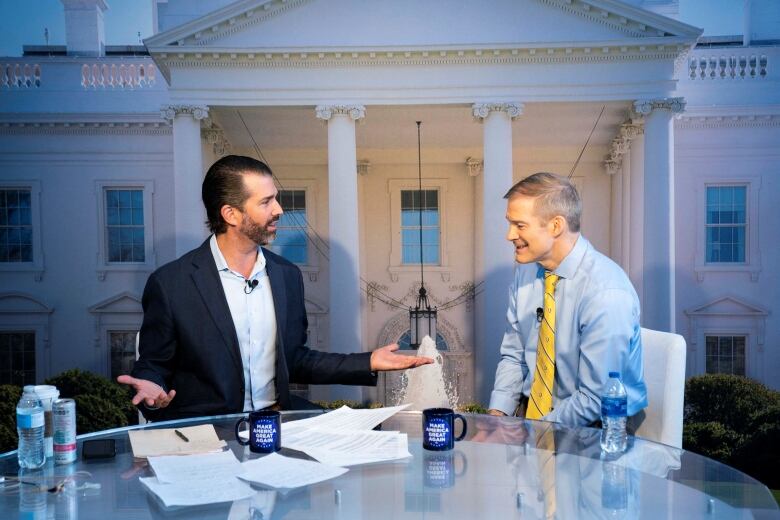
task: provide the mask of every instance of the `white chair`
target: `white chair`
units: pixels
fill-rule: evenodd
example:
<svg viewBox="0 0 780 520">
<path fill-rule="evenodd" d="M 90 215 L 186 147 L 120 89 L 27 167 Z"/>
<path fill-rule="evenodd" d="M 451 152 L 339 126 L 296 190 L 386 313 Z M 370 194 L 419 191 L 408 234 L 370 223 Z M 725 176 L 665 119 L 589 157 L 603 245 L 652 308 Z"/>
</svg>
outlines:
<svg viewBox="0 0 780 520">
<path fill-rule="evenodd" d="M 645 418 L 636 431 L 637 436 L 678 448 L 682 447 L 683 414 L 685 381 L 686 345 L 684 338 L 679 335 L 642 328 L 641 333 L 643 352 L 644 378 L 647 387 L 648 399 L 648 406 L 645 410 Z"/>
</svg>

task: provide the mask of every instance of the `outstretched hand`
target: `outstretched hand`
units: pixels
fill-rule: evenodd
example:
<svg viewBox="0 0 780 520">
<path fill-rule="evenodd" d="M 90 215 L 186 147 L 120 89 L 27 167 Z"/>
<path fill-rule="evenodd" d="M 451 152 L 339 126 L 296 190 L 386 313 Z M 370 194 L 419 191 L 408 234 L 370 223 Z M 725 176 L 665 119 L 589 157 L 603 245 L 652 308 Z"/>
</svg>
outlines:
<svg viewBox="0 0 780 520">
<path fill-rule="evenodd" d="M 416 356 L 409 356 L 393 353 L 399 349 L 398 344 L 394 343 L 377 349 L 372 352 L 370 360 L 371 371 L 384 371 L 401 370 L 418 367 L 424 365 L 433 363 L 433 359 L 428 357 Z"/>
<path fill-rule="evenodd" d="M 138 405 L 143 401 L 149 408 L 163 408 L 169 405 L 176 393 L 176 390 L 171 390 L 167 393 L 160 386 L 153 382 L 147 380 L 134 378 L 128 375 L 121 375 L 117 377 L 117 382 L 132 386 L 136 393 L 132 400 L 133 405 Z"/>
</svg>

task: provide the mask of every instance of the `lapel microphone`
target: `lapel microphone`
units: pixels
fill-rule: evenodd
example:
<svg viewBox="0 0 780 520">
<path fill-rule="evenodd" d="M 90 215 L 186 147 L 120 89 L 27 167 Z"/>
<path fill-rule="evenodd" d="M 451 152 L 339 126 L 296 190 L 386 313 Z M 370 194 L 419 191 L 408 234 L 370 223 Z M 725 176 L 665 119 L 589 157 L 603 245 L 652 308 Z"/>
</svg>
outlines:
<svg viewBox="0 0 780 520">
<path fill-rule="evenodd" d="M 536 310 L 536 316 L 537 322 L 541 323 L 543 319 L 544 315 L 544 312 L 542 307 L 538 307 Z"/>
<path fill-rule="evenodd" d="M 251 280 L 245 280 L 246 284 L 244 288 L 245 295 L 246 294 L 251 294 L 254 289 L 256 288 L 259 283 L 259 280 L 255 279 Z"/>
</svg>

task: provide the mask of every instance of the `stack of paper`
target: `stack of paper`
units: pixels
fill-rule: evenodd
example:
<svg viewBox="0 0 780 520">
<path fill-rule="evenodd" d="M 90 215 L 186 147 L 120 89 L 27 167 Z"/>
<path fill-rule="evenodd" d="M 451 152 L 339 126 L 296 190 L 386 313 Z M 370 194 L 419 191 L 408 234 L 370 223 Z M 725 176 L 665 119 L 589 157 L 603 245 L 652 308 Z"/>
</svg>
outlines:
<svg viewBox="0 0 780 520">
<path fill-rule="evenodd" d="M 377 409 L 355 410 L 345 406 L 329 413 L 311 418 L 282 424 L 282 446 L 301 451 L 323 463 L 336 466 L 351 466 L 361 464 L 399 460 L 410 457 L 407 435 L 398 432 L 372 431 L 374 427 L 409 405 Z"/>
<path fill-rule="evenodd" d="M 149 463 L 155 473 L 155 477 L 140 478 L 141 483 L 161 499 L 165 507 L 178 506 L 190 506 L 241 500 L 251 497 L 257 492 L 246 481 L 252 482 L 279 489 L 289 489 L 312 484 L 340 476 L 349 470 L 345 468 L 329 466 L 316 462 L 285 457 L 277 454 L 271 454 L 261 458 L 240 463 L 231 450 L 222 453 L 180 456 L 149 457 Z"/>
<path fill-rule="evenodd" d="M 142 458 L 169 455 L 184 455 L 210 453 L 223 451 L 226 446 L 226 442 L 219 439 L 212 424 L 171 429 L 133 430 L 128 431 L 134 458 Z"/>
<path fill-rule="evenodd" d="M 233 501 L 251 497 L 255 492 L 249 484 L 238 479 L 237 475 L 242 472 L 242 467 L 231 450 L 221 453 L 181 456 L 149 457 L 149 462 L 156 476 L 147 478 L 140 478 L 140 482 L 161 499 L 165 506 L 191 506 Z"/>
</svg>

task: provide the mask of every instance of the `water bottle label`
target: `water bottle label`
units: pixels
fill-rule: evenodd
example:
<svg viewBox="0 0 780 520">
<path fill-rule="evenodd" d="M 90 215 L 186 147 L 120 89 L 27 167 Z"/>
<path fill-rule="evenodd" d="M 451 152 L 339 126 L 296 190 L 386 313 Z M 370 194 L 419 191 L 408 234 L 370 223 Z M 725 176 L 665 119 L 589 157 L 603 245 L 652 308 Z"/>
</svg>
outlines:
<svg viewBox="0 0 780 520">
<path fill-rule="evenodd" d="M 38 413 L 27 414 L 23 414 L 17 413 L 17 427 L 21 429 L 31 428 L 35 428 L 44 426 L 44 415 L 42 411 Z"/>
<path fill-rule="evenodd" d="M 601 403 L 601 413 L 602 417 L 627 417 L 627 401 L 625 397 L 618 398 L 616 397 L 603 397 Z"/>
</svg>

